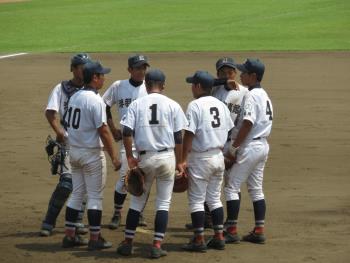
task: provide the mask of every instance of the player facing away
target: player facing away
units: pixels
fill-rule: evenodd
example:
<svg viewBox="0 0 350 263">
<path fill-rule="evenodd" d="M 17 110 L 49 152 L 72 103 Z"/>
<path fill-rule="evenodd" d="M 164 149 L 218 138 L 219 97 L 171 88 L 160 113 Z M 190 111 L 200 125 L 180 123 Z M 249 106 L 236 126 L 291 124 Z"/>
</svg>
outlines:
<svg viewBox="0 0 350 263">
<path fill-rule="evenodd" d="M 168 254 L 161 248 L 161 244 L 164 238 L 168 221 L 168 215 L 173 189 L 175 173 L 175 168 L 180 169 L 179 163 L 181 159 L 182 149 L 182 130 L 186 127 L 187 121 L 184 113 L 178 103 L 161 94 L 164 88 L 165 76 L 160 70 L 154 69 L 147 73 L 145 78 L 148 95 L 136 100 L 129 106 L 128 111 L 120 123 L 123 125 L 123 140 L 126 152 L 128 163 L 130 168 L 137 166 L 143 170 L 145 174 L 145 191 L 140 197 L 131 196 L 130 206 L 127 217 L 125 231 L 125 240 L 118 246 L 117 253 L 127 256 L 132 254 L 133 246 L 133 242 L 140 212 L 143 210 L 154 180 L 156 181 L 156 214 L 154 224 L 154 231 L 153 244 L 151 250 L 151 258 L 158 258 Z M 138 159 L 134 157 L 132 146 L 133 140 L 138 154 Z"/>
<path fill-rule="evenodd" d="M 147 56 L 142 55 L 133 55 L 128 58 L 128 72 L 131 74 L 129 79 L 115 81 L 106 91 L 103 96 L 103 99 L 106 104 L 107 117 L 107 121 L 114 138 L 116 142 L 121 141 L 122 137 L 122 131 L 115 126 L 112 116 L 111 109 L 112 105 L 116 105 L 119 119 L 118 124 L 126 113 L 128 108 L 132 101 L 144 96 L 148 94 L 147 93 L 144 81 L 146 70 L 149 65 Z M 117 182 L 116 182 L 114 194 L 114 213 L 108 227 L 111 229 L 116 229 L 119 227 L 121 220 L 121 212 L 127 193 L 124 187 L 125 176 L 128 169 L 128 165 L 124 146 L 122 142 L 120 145 L 120 155 L 122 166 L 119 172 L 119 177 Z M 139 226 L 147 226 L 141 212 L 139 222 Z M 135 147 L 133 144 L 133 150 L 136 155 Z"/>
<path fill-rule="evenodd" d="M 72 79 L 67 81 L 63 81 L 57 85 L 52 91 L 49 97 L 45 113 L 45 115 L 49 123 L 56 135 L 56 141 L 61 144 L 64 149 L 66 155 L 58 183 L 50 199 L 47 212 L 42 224 L 40 234 L 42 236 L 50 236 L 56 223 L 56 220 L 59 214 L 70 194 L 72 190 L 72 180 L 69 159 L 69 146 L 67 138 L 68 135 L 61 124 L 63 123 L 63 117 L 67 109 L 67 104 L 70 97 L 83 86 L 83 65 L 90 61 L 88 54 L 82 53 L 77 53 L 71 59 L 70 69 L 73 75 Z M 83 208 L 78 217 L 77 230 L 80 234 L 88 233 L 82 222 L 82 218 L 84 213 Z"/>
<path fill-rule="evenodd" d="M 225 191 L 228 207 L 227 222 L 237 222 L 239 212 L 240 200 L 238 193 L 242 183 L 246 182 L 249 194 L 253 203 L 255 220 L 255 225 L 254 230 L 242 238 L 245 241 L 256 243 L 265 243 L 264 227 L 266 207 L 263 189 L 263 174 L 269 151 L 269 145 L 267 139 L 271 131 L 273 116 L 273 110 L 272 103 L 268 95 L 261 85 L 265 69 L 264 63 L 257 59 L 247 59 L 244 64 L 236 65 L 241 72 L 240 78 L 242 84 L 248 87 L 248 93 L 244 96 L 241 107 L 242 109 L 238 117 L 237 125 L 235 128 L 236 137 L 229 149 L 228 157 L 235 161 L 235 162 L 228 176 L 227 184 Z M 228 225 L 226 235 L 232 236 L 237 235 L 237 227 L 235 223 Z"/>
<path fill-rule="evenodd" d="M 202 71 L 197 71 L 193 76 L 186 79 L 187 83 L 192 83 L 192 91 L 194 99 L 188 106 L 186 114 L 189 123 L 185 130 L 183 146 L 182 164 L 183 168 L 187 167 L 189 181 L 188 198 L 194 234 L 189 243 L 181 247 L 188 251 L 201 252 L 205 252 L 208 247 L 221 250 L 225 248 L 225 242 L 223 234 L 223 227 L 224 213 L 222 204 L 220 198 L 224 171 L 225 167 L 224 162 L 224 158 L 222 150 L 230 132 L 234 125 L 231 119 L 229 110 L 225 104 L 212 96 L 211 91 L 215 79 L 208 72 Z M 206 245 L 204 237 L 204 221 L 205 217 L 204 206 L 204 202 L 206 202 L 210 211 L 213 223 L 214 235 Z"/>
<path fill-rule="evenodd" d="M 98 92 L 103 86 L 105 78 L 104 75 L 110 72 L 110 68 L 105 68 L 98 62 L 90 62 L 85 65 L 83 72 L 84 80 L 84 87 L 72 96 L 68 105 L 68 111 L 64 119 L 69 135 L 68 137 L 71 148 L 70 153 L 70 160 L 72 171 L 73 191 L 68 201 L 66 210 L 65 235 L 62 242 L 62 246 L 66 248 L 88 244 L 88 250 L 97 250 L 111 247 L 113 245 L 104 239 L 101 234 L 102 205 L 103 195 L 106 179 L 106 161 L 104 150 L 107 151 L 116 170 L 120 169 L 121 164 L 113 145 L 113 138 L 107 125 L 106 110 L 106 106 Z M 88 242 L 80 236 L 76 234 L 75 227 L 76 219 L 81 208 L 83 197 L 87 194 L 87 210 L 90 233 L 90 239 Z"/>
</svg>

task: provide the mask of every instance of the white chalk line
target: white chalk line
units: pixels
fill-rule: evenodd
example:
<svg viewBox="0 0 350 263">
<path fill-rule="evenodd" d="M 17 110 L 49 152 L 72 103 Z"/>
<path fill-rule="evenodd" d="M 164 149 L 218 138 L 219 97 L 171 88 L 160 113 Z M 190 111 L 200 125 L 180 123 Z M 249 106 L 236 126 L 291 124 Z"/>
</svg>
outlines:
<svg viewBox="0 0 350 263">
<path fill-rule="evenodd" d="M 2 59 L 12 57 L 23 55 L 29 54 L 27 53 L 16 53 L 14 54 L 9 54 L 1 56 L 0 55 L 0 59 Z"/>
</svg>

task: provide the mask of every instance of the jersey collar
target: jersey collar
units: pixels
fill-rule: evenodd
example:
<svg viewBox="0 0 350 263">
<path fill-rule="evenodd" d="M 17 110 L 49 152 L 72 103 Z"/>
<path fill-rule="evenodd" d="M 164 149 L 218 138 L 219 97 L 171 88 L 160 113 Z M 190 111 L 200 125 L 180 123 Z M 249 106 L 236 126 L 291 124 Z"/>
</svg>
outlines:
<svg viewBox="0 0 350 263">
<path fill-rule="evenodd" d="M 141 85 L 142 85 L 143 81 L 136 81 L 131 78 L 130 77 L 129 82 L 132 86 L 137 87 Z"/>
<path fill-rule="evenodd" d="M 249 92 L 250 91 L 256 88 L 262 88 L 260 84 L 260 82 L 257 83 L 253 86 L 252 87 L 248 87 Z"/>
<path fill-rule="evenodd" d="M 85 86 L 81 89 L 83 90 L 90 91 L 92 91 L 96 94 L 98 94 L 98 91 L 94 88 L 89 86 Z"/>
</svg>

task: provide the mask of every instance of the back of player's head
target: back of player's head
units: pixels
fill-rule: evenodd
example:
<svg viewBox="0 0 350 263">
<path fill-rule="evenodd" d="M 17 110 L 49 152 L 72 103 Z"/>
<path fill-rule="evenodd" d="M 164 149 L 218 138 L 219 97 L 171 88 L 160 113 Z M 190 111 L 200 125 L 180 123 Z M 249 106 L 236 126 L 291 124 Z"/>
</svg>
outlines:
<svg viewBox="0 0 350 263">
<path fill-rule="evenodd" d="M 145 65 L 149 67 L 151 65 L 149 65 L 147 56 L 136 54 L 137 55 L 133 55 L 128 58 L 128 67 L 131 68 L 139 67 L 143 65 Z"/>
<path fill-rule="evenodd" d="M 146 73 L 145 78 L 146 85 L 151 87 L 155 85 L 164 85 L 165 81 L 166 78 L 164 74 L 161 70 L 157 69 L 151 69 Z"/>
<path fill-rule="evenodd" d="M 211 92 L 209 91 L 212 89 L 214 82 L 214 78 L 211 74 L 206 71 L 196 71 L 194 75 L 186 78 L 186 81 L 187 83 L 200 84 L 203 90 Z"/>
<path fill-rule="evenodd" d="M 257 76 L 257 80 L 260 82 L 262 79 L 264 74 L 265 68 L 265 66 L 259 59 L 249 58 L 242 64 L 237 64 L 236 66 L 239 71 L 246 73 L 255 73 Z"/>
<path fill-rule="evenodd" d="M 109 68 L 104 68 L 100 62 L 98 61 L 90 61 L 84 65 L 83 74 L 84 85 L 85 84 L 87 84 L 91 82 L 95 74 L 107 74 L 112 70 Z"/>
<path fill-rule="evenodd" d="M 79 65 L 83 65 L 91 61 L 91 59 L 89 55 L 85 53 L 77 53 L 79 54 L 75 54 L 71 59 L 71 67 L 74 67 Z"/>
</svg>

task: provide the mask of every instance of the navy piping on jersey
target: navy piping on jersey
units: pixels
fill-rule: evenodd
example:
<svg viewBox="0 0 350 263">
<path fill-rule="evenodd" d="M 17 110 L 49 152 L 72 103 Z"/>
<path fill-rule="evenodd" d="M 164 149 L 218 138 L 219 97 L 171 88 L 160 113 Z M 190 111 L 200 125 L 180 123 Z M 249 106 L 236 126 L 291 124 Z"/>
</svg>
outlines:
<svg viewBox="0 0 350 263">
<path fill-rule="evenodd" d="M 136 87 L 140 86 L 143 82 L 144 81 L 136 81 L 131 78 L 130 77 L 129 82 L 132 86 Z"/>
</svg>

